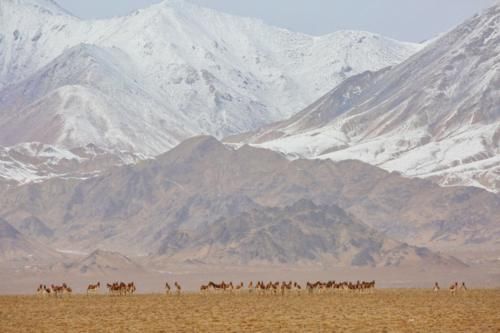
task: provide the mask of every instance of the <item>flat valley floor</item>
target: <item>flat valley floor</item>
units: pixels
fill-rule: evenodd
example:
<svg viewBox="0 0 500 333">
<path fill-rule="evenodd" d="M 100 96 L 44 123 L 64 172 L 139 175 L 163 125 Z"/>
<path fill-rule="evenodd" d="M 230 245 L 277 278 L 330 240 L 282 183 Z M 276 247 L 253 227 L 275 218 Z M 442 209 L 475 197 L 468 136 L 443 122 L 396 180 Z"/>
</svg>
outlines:
<svg viewBox="0 0 500 333">
<path fill-rule="evenodd" d="M 178 296 L 155 295 L 117 296 L 68 296 L 61 299 L 32 296 L 0 296 L 0 333 L 15 332 L 482 332 L 500 332 L 500 290 L 471 290 L 452 295 L 447 290 L 436 293 L 428 290 L 380 289 L 370 293 L 341 293 L 289 296 L 239 294 L 227 295 L 202 295 L 195 293 Z"/>
</svg>

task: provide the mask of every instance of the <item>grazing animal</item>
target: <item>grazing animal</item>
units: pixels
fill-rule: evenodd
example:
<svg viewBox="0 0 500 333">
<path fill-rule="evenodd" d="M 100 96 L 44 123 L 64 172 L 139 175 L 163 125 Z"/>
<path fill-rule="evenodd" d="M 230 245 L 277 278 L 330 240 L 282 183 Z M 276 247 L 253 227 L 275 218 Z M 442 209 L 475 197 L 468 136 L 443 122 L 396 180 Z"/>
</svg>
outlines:
<svg viewBox="0 0 500 333">
<path fill-rule="evenodd" d="M 434 292 L 436 292 L 440 291 L 440 287 L 438 283 L 439 282 L 435 282 L 433 289 Z"/>
<path fill-rule="evenodd" d="M 131 282 L 127 284 L 126 290 L 126 294 L 134 295 L 133 294 L 135 293 L 136 289 L 135 283 L 133 282 Z"/>
<path fill-rule="evenodd" d="M 241 283 L 238 285 L 236 285 L 235 289 L 238 294 L 241 293 L 242 289 L 243 291 L 244 286 L 243 282 L 239 282 Z"/>
<path fill-rule="evenodd" d="M 40 296 L 44 296 L 45 292 L 45 290 L 42 284 L 41 283 L 37 289 L 37 295 Z"/>
<path fill-rule="evenodd" d="M 181 293 L 181 289 L 182 289 L 179 283 L 176 281 L 174 284 L 174 285 L 176 289 L 176 294 L 178 297 Z"/>
<path fill-rule="evenodd" d="M 458 289 L 458 282 L 454 282 L 456 283 L 451 284 L 449 288 L 451 294 L 454 295 L 455 295 Z"/>
<path fill-rule="evenodd" d="M 63 294 L 70 296 L 72 293 L 72 288 L 71 288 L 65 283 L 63 283 L 62 288 L 63 288 L 62 290 Z"/>
<path fill-rule="evenodd" d="M 294 282 L 293 289 L 296 293 L 298 295 L 300 295 L 302 287 L 296 282 Z"/>
<path fill-rule="evenodd" d="M 123 296 L 127 294 L 127 290 L 128 286 L 123 282 L 115 282 L 111 284 L 109 283 L 107 283 L 107 287 L 110 295 L 113 296 Z M 135 291 L 135 287 L 132 282 L 132 286 L 134 290 L 132 291 Z"/>
<path fill-rule="evenodd" d="M 97 284 L 89 284 L 87 288 L 87 295 L 91 294 L 95 294 L 99 292 L 100 286 L 100 282 L 97 282 Z"/>
<path fill-rule="evenodd" d="M 209 289 L 209 286 L 207 285 L 201 285 L 200 288 L 200 292 L 202 295 L 206 295 Z"/>
<path fill-rule="evenodd" d="M 63 286 L 59 286 L 51 285 L 51 288 L 53 293 L 55 297 L 59 297 L 63 295 L 64 291 L 64 287 Z"/>
<path fill-rule="evenodd" d="M 460 290 L 465 291 L 467 291 L 468 290 L 465 284 L 465 282 L 462 282 L 461 287 L 460 285 Z"/>
<path fill-rule="evenodd" d="M 165 293 L 166 295 L 170 295 L 171 293 L 171 288 L 168 282 L 166 282 L 165 287 Z"/>
<path fill-rule="evenodd" d="M 253 281 L 250 281 L 247 288 L 248 288 L 248 291 L 249 293 L 253 293 L 254 289 Z"/>
</svg>

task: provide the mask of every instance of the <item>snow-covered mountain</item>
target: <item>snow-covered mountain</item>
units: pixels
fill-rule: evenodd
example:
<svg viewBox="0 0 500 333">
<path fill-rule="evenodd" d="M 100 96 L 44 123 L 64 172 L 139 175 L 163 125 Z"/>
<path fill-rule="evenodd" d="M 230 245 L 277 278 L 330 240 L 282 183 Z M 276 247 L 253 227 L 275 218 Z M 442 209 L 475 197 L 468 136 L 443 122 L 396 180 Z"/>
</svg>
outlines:
<svg viewBox="0 0 500 333">
<path fill-rule="evenodd" d="M 24 143 L 9 147 L 0 147 L 0 181 L 5 181 L 14 184 L 21 184 L 29 182 L 38 182 L 53 178 L 72 179 L 85 179 L 97 176 L 103 171 L 113 167 L 122 165 L 133 164 L 147 158 L 144 156 L 124 151 L 108 150 L 102 149 L 94 145 L 90 144 L 84 147 L 74 148 L 69 150 L 54 146 L 34 142 L 32 143 Z"/>
<path fill-rule="evenodd" d="M 185 138 L 202 133 L 222 136 L 255 129 L 265 124 L 288 117 L 303 108 L 347 78 L 368 70 L 376 70 L 399 63 L 421 49 L 421 45 L 400 42 L 367 32 L 343 31 L 320 37 L 314 37 L 269 26 L 258 20 L 227 15 L 179 0 L 168 0 L 122 17 L 105 20 L 83 20 L 69 14 L 51 0 L 0 0 L 0 145 L 8 146 L 33 141 L 56 145 L 70 149 L 91 143 L 103 148 L 125 150 L 151 155 L 164 152 Z"/>
<path fill-rule="evenodd" d="M 398 66 L 376 72 L 367 72 L 348 79 L 315 103 L 288 120 L 268 126 L 258 132 L 229 139 L 234 142 L 242 141 L 255 143 L 259 146 L 281 151 L 290 155 L 311 158 L 326 158 L 336 160 L 357 159 L 393 171 L 399 171 L 407 175 L 434 179 L 443 185 L 470 185 L 486 188 L 497 193 L 500 189 L 500 3 L 475 16 L 429 45 L 423 50 Z"/>
</svg>

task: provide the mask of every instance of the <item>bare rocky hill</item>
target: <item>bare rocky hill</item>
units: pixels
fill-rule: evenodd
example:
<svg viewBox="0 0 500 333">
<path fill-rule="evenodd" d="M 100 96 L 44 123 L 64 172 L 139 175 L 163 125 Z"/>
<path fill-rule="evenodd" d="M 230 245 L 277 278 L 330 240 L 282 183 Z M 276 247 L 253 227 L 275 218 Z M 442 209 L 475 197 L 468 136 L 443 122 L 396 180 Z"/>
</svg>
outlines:
<svg viewBox="0 0 500 333">
<path fill-rule="evenodd" d="M 186 141 L 171 151 L 154 159 L 134 165 L 113 168 L 104 175 L 89 179 L 55 179 L 36 184 L 3 188 L 0 198 L 0 214 L 17 225 L 28 217 L 35 217 L 54 232 L 50 243 L 64 249 L 92 251 L 97 247 L 138 255 L 166 255 L 194 259 L 206 244 L 218 244 L 211 249 L 228 259 L 250 260 L 249 254 L 263 242 L 270 246 L 263 259 L 295 261 L 328 254 L 342 257 L 342 247 L 333 241 L 336 229 L 346 233 L 345 241 L 354 240 L 360 235 L 352 231 L 359 227 L 357 220 L 396 240 L 453 254 L 465 249 L 480 258 L 483 247 L 495 252 L 500 228 L 500 196 L 475 188 L 442 188 L 429 181 L 405 178 L 358 161 L 339 162 L 312 160 L 290 161 L 279 153 L 247 146 L 235 150 L 210 137 L 197 137 Z M 369 254 L 378 264 L 386 260 L 379 250 L 386 240 L 377 237 L 368 239 Z M 300 220 L 301 213 L 293 206 L 304 199 L 311 201 L 320 208 L 304 209 L 305 216 L 314 216 L 315 211 L 324 218 Z M 310 248 L 300 242 L 310 242 L 312 236 L 302 236 L 306 231 L 319 236 L 328 247 Z M 286 232 L 299 238 L 292 252 L 280 238 Z M 261 232 L 269 240 L 237 234 L 240 227 L 249 232 Z M 355 255 L 366 249 L 358 244 L 344 250 Z M 234 238 L 239 240 L 233 244 L 246 245 L 235 251 L 232 247 Z M 275 233 L 270 233 L 276 220 L 281 220 Z M 226 229 L 233 232 L 218 235 L 216 231 Z M 250 224 L 240 225 L 245 218 Z"/>
<path fill-rule="evenodd" d="M 145 270 L 142 266 L 126 256 L 116 252 L 100 250 L 95 250 L 90 254 L 81 259 L 74 260 L 74 261 L 61 267 L 64 272 L 68 274 L 97 275 L 101 275 L 105 276 L 108 274 L 115 274 L 120 273 L 124 274 L 128 272 L 138 273 Z M 54 271 L 58 271 L 58 267 L 55 267 Z"/>
<path fill-rule="evenodd" d="M 54 250 L 47 246 L 35 240 L 27 238 L 6 221 L 0 218 L 0 262 L 11 261 L 17 262 L 23 264 L 46 264 L 62 258 L 62 256 Z"/>
</svg>

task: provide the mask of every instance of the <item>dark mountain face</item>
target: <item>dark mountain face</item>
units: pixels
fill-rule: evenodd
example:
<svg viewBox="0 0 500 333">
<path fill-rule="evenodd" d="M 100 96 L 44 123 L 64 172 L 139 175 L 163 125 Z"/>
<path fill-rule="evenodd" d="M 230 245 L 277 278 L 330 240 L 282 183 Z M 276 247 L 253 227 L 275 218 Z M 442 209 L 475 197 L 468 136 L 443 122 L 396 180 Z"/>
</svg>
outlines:
<svg viewBox="0 0 500 333">
<path fill-rule="evenodd" d="M 19 216 L 36 216 L 55 232 L 53 245 L 88 250 L 99 246 L 123 252 L 163 254 L 178 258 L 193 257 L 185 251 L 201 251 L 204 245 L 220 242 L 224 258 L 240 258 L 244 261 L 259 258 L 289 261 L 323 256 L 325 252 L 333 256 L 339 243 L 329 229 L 355 221 L 360 221 L 394 238 L 412 244 L 443 249 L 476 244 L 479 239 L 481 246 L 494 246 L 500 219 L 500 200 L 498 196 L 479 189 L 469 188 L 442 188 L 428 181 L 407 179 L 360 162 L 352 161 L 341 162 L 302 160 L 290 161 L 275 152 L 245 146 L 237 151 L 210 137 L 198 137 L 187 141 L 157 159 L 143 162 L 137 165 L 114 168 L 102 176 L 86 180 L 52 180 L 42 183 L 4 189 L 0 201 L 0 214 L 16 222 Z M 323 237 L 317 248 L 298 243 L 296 248 L 290 248 L 281 235 L 287 234 L 311 245 L 319 236 Z M 303 222 L 295 204 L 304 199 L 324 208 L 303 209 L 306 218 Z M 254 235 L 249 238 L 241 238 L 233 255 L 227 255 L 239 230 Z M 369 239 L 368 247 L 372 252 L 384 241 Z M 312 234 L 302 234 L 306 224 L 316 232 Z M 269 249 L 258 255 L 252 255 L 254 249 Z M 360 233 L 349 234 L 346 239 L 356 239 Z M 360 261 L 370 261 L 367 255 L 360 254 Z M 357 244 L 354 249 L 362 252 L 363 247 Z M 329 209 L 338 209 L 338 213 L 331 213 Z M 317 214 L 323 218 L 312 218 Z"/>
<path fill-rule="evenodd" d="M 324 261 L 331 265 L 358 266 L 400 266 L 410 262 L 429 265 L 436 264 L 461 265 L 458 260 L 444 256 L 432 254 L 393 240 L 358 221 L 336 206 L 317 206 L 309 200 L 301 200 L 293 205 L 280 208 L 258 207 L 232 217 L 223 217 L 209 225 L 205 224 L 191 231 L 179 231 L 170 234 L 162 240 L 157 254 L 185 260 L 213 263 L 233 263 L 244 264 L 265 262 L 284 263 L 296 263 L 312 261 L 319 262 Z"/>
</svg>

